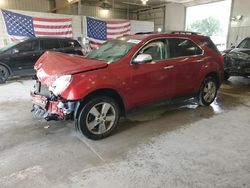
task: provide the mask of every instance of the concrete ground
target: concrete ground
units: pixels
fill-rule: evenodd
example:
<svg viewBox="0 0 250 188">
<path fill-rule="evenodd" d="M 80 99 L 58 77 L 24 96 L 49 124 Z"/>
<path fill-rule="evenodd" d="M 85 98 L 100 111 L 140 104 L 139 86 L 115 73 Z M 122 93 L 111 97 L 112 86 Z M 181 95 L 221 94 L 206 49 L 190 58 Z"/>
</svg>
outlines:
<svg viewBox="0 0 250 188">
<path fill-rule="evenodd" d="M 29 91 L 32 87 L 33 82 L 27 79 L 13 80 L 4 85 L 0 85 L 0 187 L 26 188 L 55 187 L 82 187 L 123 188 L 188 187 L 208 187 L 231 188 L 250 187 L 250 79 L 233 77 L 227 83 L 223 84 L 216 101 L 209 107 L 198 107 L 193 101 L 189 104 L 185 102 L 176 104 L 164 104 L 160 106 L 152 106 L 142 110 L 138 110 L 129 115 L 127 120 L 123 120 L 117 130 L 112 136 L 100 141 L 90 141 L 83 136 L 75 134 L 73 122 L 46 122 L 35 118 L 30 111 L 31 103 L 29 96 Z"/>
</svg>

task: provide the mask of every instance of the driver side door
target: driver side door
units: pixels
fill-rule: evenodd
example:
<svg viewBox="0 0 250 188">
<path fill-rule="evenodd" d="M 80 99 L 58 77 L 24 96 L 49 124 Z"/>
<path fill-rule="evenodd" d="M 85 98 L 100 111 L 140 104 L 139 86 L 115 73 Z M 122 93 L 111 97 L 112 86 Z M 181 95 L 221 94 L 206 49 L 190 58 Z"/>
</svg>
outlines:
<svg viewBox="0 0 250 188">
<path fill-rule="evenodd" d="M 171 62 L 167 61 L 168 55 L 166 39 L 158 39 L 150 42 L 145 45 L 139 51 L 134 57 L 134 59 L 141 54 L 148 54 L 152 56 L 152 61 L 147 63 L 133 63 L 133 59 L 131 66 L 131 88 L 133 93 L 132 96 L 132 100 L 135 105 L 136 106 L 141 104 L 148 103 L 164 99 L 172 96 L 173 92 L 173 80 L 172 82 L 173 75 Z"/>
<path fill-rule="evenodd" d="M 38 41 L 36 40 L 31 40 L 21 43 L 11 50 L 11 54 L 9 57 L 9 64 L 15 74 L 22 74 L 35 72 L 33 70 L 33 67 L 35 63 L 38 59 L 40 56 L 36 54 L 39 53 L 39 48 Z"/>
</svg>

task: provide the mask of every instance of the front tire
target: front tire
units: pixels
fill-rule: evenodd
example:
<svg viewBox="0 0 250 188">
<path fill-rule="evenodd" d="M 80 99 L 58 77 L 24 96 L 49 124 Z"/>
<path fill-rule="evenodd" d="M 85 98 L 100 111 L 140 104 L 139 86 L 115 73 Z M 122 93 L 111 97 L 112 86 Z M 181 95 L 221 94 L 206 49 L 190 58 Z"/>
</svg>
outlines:
<svg viewBox="0 0 250 188">
<path fill-rule="evenodd" d="M 216 97 L 218 88 L 216 80 L 214 77 L 209 76 L 205 78 L 201 86 L 198 97 L 199 105 L 204 106 L 208 106 L 213 102 Z"/>
<path fill-rule="evenodd" d="M 0 66 L 0 84 L 1 84 L 5 83 L 9 76 L 10 75 L 8 70 L 5 66 L 1 65 Z"/>
<path fill-rule="evenodd" d="M 120 110 L 118 105 L 116 101 L 113 99 L 109 97 L 96 97 L 87 102 L 81 110 L 79 116 L 76 121 L 76 127 L 77 131 L 78 131 L 87 137 L 94 140 L 98 140 L 106 137 L 110 135 L 117 126 L 120 116 Z"/>
</svg>

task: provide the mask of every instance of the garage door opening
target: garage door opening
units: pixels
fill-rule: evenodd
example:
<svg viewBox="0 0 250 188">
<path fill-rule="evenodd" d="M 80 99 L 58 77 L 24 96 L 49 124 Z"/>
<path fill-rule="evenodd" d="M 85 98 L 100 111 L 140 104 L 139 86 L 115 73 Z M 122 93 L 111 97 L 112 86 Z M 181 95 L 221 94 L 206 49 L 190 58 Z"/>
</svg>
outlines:
<svg viewBox="0 0 250 188">
<path fill-rule="evenodd" d="M 222 51 L 226 49 L 228 30 L 229 25 L 231 8 L 232 0 L 226 0 L 224 1 L 196 6 L 188 7 L 186 13 L 186 30 L 198 32 L 204 35 L 211 37 L 211 38 L 216 45 L 219 50 Z"/>
</svg>

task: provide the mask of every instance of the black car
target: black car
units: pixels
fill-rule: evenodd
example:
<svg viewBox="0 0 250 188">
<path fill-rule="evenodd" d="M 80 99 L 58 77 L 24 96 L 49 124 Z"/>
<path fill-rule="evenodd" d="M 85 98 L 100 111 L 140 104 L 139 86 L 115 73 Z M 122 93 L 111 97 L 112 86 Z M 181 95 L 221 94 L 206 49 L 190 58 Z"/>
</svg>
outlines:
<svg viewBox="0 0 250 188">
<path fill-rule="evenodd" d="M 83 55 L 82 48 L 78 41 L 73 39 L 67 38 L 32 38 L 16 44 L 11 44 L 0 49 L 0 83 L 4 83 L 10 76 L 16 76 L 31 75 L 35 73 L 33 68 L 35 63 L 44 52 L 48 50 L 56 51 L 73 54 Z"/>
<path fill-rule="evenodd" d="M 224 79 L 227 80 L 228 80 L 230 76 L 242 76 L 246 77 L 250 76 L 250 37 L 249 37 L 247 38 L 246 38 L 235 48 L 227 50 L 224 51 L 225 55 L 224 54 L 225 59 L 224 68 Z"/>
</svg>

